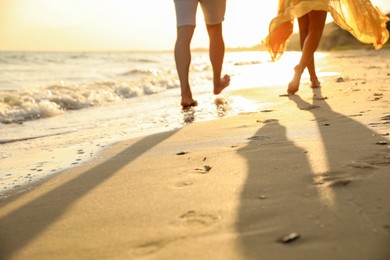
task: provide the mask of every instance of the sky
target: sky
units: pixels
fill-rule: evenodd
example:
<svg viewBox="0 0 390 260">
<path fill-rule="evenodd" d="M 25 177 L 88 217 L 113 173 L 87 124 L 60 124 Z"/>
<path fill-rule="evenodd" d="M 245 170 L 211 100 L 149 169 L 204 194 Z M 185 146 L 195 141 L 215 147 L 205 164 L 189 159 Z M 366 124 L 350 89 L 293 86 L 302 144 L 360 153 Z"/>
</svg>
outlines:
<svg viewBox="0 0 390 260">
<path fill-rule="evenodd" d="M 176 35 L 176 22 L 174 4 L 173 0 L 32 0 L 0 0 L 0 51 L 120 51 L 143 50 L 173 50 Z M 266 36 L 269 22 L 277 12 L 277 0 L 227 0 L 227 8 L 223 28 L 226 47 L 248 47 L 258 44 Z M 202 13 L 199 7 L 197 19 L 197 26 L 192 44 L 192 48 L 208 46 L 208 40 Z M 386 13 L 390 11 L 390 0 L 372 0 L 372 3 Z"/>
</svg>

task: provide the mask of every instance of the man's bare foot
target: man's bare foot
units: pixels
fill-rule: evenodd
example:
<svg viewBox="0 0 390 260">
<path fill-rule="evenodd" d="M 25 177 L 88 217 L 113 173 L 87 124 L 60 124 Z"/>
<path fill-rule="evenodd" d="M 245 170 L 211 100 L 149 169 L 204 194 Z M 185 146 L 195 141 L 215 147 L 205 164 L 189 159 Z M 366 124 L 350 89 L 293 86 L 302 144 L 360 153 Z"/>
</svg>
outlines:
<svg viewBox="0 0 390 260">
<path fill-rule="evenodd" d="M 289 84 L 288 86 L 288 90 L 287 91 L 289 95 L 294 95 L 299 89 L 300 82 L 301 76 L 303 71 L 297 66 L 294 69 L 295 72 L 292 80 Z"/>
<path fill-rule="evenodd" d="M 181 104 L 183 110 L 186 110 L 190 108 L 198 105 L 198 102 L 197 101 L 192 99 L 188 100 L 186 100 L 182 99 Z"/>
<path fill-rule="evenodd" d="M 214 89 L 213 93 L 216 95 L 220 94 L 228 85 L 229 87 L 230 81 L 230 76 L 228 75 L 224 75 L 224 77 L 220 79 L 219 83 L 218 84 L 214 83 Z"/>
</svg>

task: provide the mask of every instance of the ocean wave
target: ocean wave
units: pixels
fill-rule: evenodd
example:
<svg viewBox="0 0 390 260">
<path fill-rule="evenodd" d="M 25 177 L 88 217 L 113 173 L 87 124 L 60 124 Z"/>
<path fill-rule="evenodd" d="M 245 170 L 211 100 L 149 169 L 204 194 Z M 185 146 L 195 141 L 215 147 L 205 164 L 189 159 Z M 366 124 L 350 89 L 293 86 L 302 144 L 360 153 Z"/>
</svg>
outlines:
<svg viewBox="0 0 390 260">
<path fill-rule="evenodd" d="M 55 64 L 61 64 L 65 63 L 65 59 L 63 56 L 57 55 L 52 55 L 49 53 L 15 53 L 9 52 L 11 53 L 0 53 L 0 64 L 5 64 L 18 65 L 18 66 L 22 65 L 27 66 L 25 65 L 30 65 Z"/>
<path fill-rule="evenodd" d="M 73 54 L 69 54 L 69 58 L 72 59 L 76 60 L 79 59 L 86 59 L 88 57 L 86 53 L 75 53 Z"/>
<path fill-rule="evenodd" d="M 158 61 L 157 60 L 147 59 L 137 59 L 136 62 L 147 63 L 158 63 Z"/>
<path fill-rule="evenodd" d="M 19 123 L 30 120 L 34 120 L 59 115 L 65 113 L 69 110 L 77 110 L 95 106 L 100 106 L 125 99 L 154 94 L 164 91 L 168 89 L 179 87 L 175 80 L 167 79 L 157 79 L 149 80 L 145 79 L 137 82 L 115 82 L 111 81 L 97 82 L 89 84 L 75 84 L 71 85 L 61 84 L 54 84 L 38 89 L 4 91 L 0 91 L 0 123 L 6 124 L 15 123 Z"/>
</svg>

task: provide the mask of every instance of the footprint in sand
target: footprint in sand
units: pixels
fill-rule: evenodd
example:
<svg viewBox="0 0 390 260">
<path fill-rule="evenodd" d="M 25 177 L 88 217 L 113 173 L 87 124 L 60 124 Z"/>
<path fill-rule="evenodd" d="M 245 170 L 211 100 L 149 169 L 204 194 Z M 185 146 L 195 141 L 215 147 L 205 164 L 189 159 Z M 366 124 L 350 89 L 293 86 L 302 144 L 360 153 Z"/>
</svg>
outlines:
<svg viewBox="0 0 390 260">
<path fill-rule="evenodd" d="M 205 175 L 203 174 L 207 174 L 211 171 L 212 167 L 208 165 L 205 165 L 201 168 L 196 168 L 192 170 L 189 170 L 188 172 L 200 174 Z"/>
<path fill-rule="evenodd" d="M 151 241 L 139 244 L 133 247 L 129 252 L 131 256 L 143 256 L 152 254 L 162 249 L 170 243 L 180 239 L 181 238 L 166 238 L 168 239 L 163 239 L 159 240 Z"/>
<path fill-rule="evenodd" d="M 390 166 L 390 152 L 385 152 L 379 153 L 373 156 L 363 160 L 358 160 L 349 162 L 344 165 L 347 171 L 331 171 L 320 175 L 313 178 L 314 185 L 324 185 L 334 187 L 340 187 L 349 185 L 352 181 L 368 177 L 371 172 L 381 168 Z"/>
<path fill-rule="evenodd" d="M 190 210 L 179 217 L 179 223 L 175 224 L 182 226 L 182 225 L 199 228 L 200 227 L 207 227 L 212 225 L 216 223 L 221 217 L 215 215 L 195 212 L 197 211 Z M 186 238 L 185 236 L 181 237 L 167 238 L 140 243 L 132 247 L 128 253 L 132 256 L 143 256 L 152 254 L 156 253 L 171 243 Z"/>
<path fill-rule="evenodd" d="M 176 182 L 175 187 L 185 187 L 192 186 L 193 184 L 193 182 L 191 181 L 182 181 L 177 183 Z"/>
<path fill-rule="evenodd" d="M 375 124 L 380 125 L 384 125 L 386 126 L 390 124 L 390 115 L 386 115 L 386 116 L 381 117 L 379 122 Z"/>
<path fill-rule="evenodd" d="M 362 160 L 354 161 L 348 163 L 344 166 L 351 167 L 357 169 L 378 169 L 382 167 L 386 167 L 390 166 L 390 152 L 385 152 L 377 153 L 373 156 Z"/>
<path fill-rule="evenodd" d="M 376 167 L 372 164 L 367 162 L 361 161 L 353 161 L 351 162 L 346 164 L 346 166 L 358 169 L 375 169 L 378 167 Z"/>
<path fill-rule="evenodd" d="M 356 114 L 348 115 L 348 117 L 358 117 L 363 116 L 363 113 L 360 113 Z"/>
<path fill-rule="evenodd" d="M 198 227 L 200 226 L 207 227 L 212 225 L 216 223 L 220 218 L 220 216 L 215 215 L 211 214 L 201 213 L 191 210 L 184 214 L 179 217 L 181 223 L 190 226 L 194 226 Z"/>
<path fill-rule="evenodd" d="M 379 167 L 389 167 L 390 165 L 390 151 L 388 152 L 378 153 L 372 157 L 365 159 L 364 162 L 373 166 L 374 167 L 378 168 Z"/>
<path fill-rule="evenodd" d="M 324 174 L 322 174 L 313 178 L 313 184 L 316 185 L 323 185 L 331 187 L 339 187 L 346 186 L 351 183 L 352 179 L 349 173 L 340 171 L 331 171 L 333 172 L 328 172 Z"/>
<path fill-rule="evenodd" d="M 370 101 L 377 101 L 382 99 L 383 98 L 383 94 L 381 94 L 375 93 L 373 96 L 368 98 L 367 100 Z"/>
<path fill-rule="evenodd" d="M 307 111 L 320 108 L 320 106 L 316 105 L 308 105 L 308 106 L 300 108 L 300 110 L 307 110 Z"/>
<path fill-rule="evenodd" d="M 264 120 L 258 120 L 255 122 L 259 123 L 263 123 L 265 124 L 278 122 L 280 121 L 277 119 L 268 119 Z"/>
</svg>

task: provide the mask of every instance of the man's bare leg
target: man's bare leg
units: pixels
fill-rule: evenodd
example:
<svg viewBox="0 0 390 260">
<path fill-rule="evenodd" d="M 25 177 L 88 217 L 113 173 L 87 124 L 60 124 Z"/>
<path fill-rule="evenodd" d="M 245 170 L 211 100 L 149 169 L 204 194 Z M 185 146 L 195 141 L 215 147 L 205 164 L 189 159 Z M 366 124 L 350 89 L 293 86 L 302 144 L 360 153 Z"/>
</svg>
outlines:
<svg viewBox="0 0 390 260">
<path fill-rule="evenodd" d="M 213 93 L 216 95 L 221 93 L 230 83 L 230 75 L 225 75 L 222 79 L 221 76 L 222 68 L 224 57 L 225 51 L 225 47 L 222 32 L 222 24 L 218 24 L 214 25 L 207 25 L 207 29 L 209 36 L 210 40 L 209 53 L 210 59 L 213 69 L 213 82 L 214 88 Z"/>
<path fill-rule="evenodd" d="M 191 90 L 189 82 L 189 71 L 191 59 L 190 45 L 195 28 L 195 26 L 185 25 L 186 26 L 181 26 L 177 28 L 177 37 L 175 45 L 175 50 L 174 50 L 176 66 L 180 82 L 181 92 L 181 105 L 184 107 L 196 105 L 196 101 L 193 99 Z"/>
</svg>

